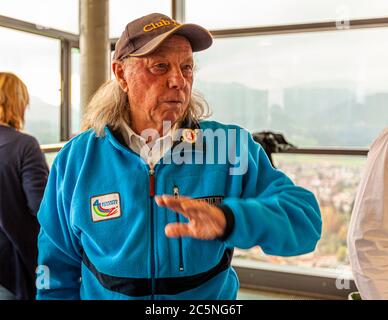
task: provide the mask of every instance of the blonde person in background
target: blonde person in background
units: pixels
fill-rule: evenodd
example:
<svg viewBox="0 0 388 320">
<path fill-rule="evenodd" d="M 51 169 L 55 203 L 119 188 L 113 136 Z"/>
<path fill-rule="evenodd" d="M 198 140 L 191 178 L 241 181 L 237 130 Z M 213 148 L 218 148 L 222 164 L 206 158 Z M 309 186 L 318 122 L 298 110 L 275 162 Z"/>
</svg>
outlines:
<svg viewBox="0 0 388 320">
<path fill-rule="evenodd" d="M 388 126 L 372 145 L 369 152 L 367 161 L 358 191 L 352 215 L 348 236 L 348 245 L 352 270 L 356 284 L 363 299 L 388 299 Z"/>
<path fill-rule="evenodd" d="M 0 72 L 0 300 L 33 299 L 35 294 L 35 273 L 37 254 L 37 238 L 39 226 L 36 216 L 46 184 L 48 173 L 48 168 L 36 138 L 19 131 L 23 128 L 25 111 L 29 103 L 29 96 L 26 85 L 15 75 L 10 73 Z"/>
</svg>

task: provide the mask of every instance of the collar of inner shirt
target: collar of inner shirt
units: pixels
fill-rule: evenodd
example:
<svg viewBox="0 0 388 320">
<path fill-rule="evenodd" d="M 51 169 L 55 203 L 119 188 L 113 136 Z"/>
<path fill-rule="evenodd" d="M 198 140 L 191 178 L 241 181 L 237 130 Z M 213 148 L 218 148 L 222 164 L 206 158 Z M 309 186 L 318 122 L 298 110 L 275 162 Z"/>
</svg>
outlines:
<svg viewBox="0 0 388 320">
<path fill-rule="evenodd" d="M 178 124 L 174 125 L 165 135 L 157 139 L 152 140 L 148 141 L 141 136 L 134 132 L 127 123 L 123 121 L 121 126 L 121 130 L 125 141 L 128 147 L 139 155 L 152 167 L 161 159 L 168 150 L 172 147 L 174 139 L 173 138 L 177 131 Z"/>
</svg>

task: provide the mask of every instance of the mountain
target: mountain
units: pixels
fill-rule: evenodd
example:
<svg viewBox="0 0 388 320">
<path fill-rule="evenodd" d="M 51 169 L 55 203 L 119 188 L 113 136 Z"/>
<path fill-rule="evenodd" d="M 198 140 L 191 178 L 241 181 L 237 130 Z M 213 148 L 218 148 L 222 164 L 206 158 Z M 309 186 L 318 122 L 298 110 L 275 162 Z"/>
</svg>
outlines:
<svg viewBox="0 0 388 320">
<path fill-rule="evenodd" d="M 268 107 L 268 92 L 264 90 L 257 90 L 249 88 L 238 83 L 217 83 L 197 81 L 195 88 L 203 94 L 208 103 L 213 114 L 211 118 L 224 123 L 234 123 L 242 125 L 251 130 L 258 129 L 264 127 L 266 124 L 269 112 Z"/>
<path fill-rule="evenodd" d="M 269 130 L 283 133 L 289 141 L 297 145 L 309 147 L 317 146 L 358 147 L 367 147 L 371 142 L 388 123 L 388 91 L 364 96 L 361 102 L 357 95 L 357 85 L 351 82 L 328 83 L 323 82 L 307 83 L 300 86 L 285 88 L 282 92 L 283 96 L 281 104 L 269 104 L 269 91 L 250 88 L 238 83 L 216 83 L 200 81 L 196 85 L 197 89 L 203 93 L 213 111 L 213 118 L 223 122 L 232 122 L 243 126 L 252 131 L 260 131 Z"/>
<path fill-rule="evenodd" d="M 59 105 L 57 106 L 51 105 L 34 96 L 30 96 L 30 104 L 26 112 L 25 117 L 25 126 L 24 131 L 33 135 L 37 138 L 40 144 L 57 143 L 60 138 L 60 110 Z"/>
</svg>

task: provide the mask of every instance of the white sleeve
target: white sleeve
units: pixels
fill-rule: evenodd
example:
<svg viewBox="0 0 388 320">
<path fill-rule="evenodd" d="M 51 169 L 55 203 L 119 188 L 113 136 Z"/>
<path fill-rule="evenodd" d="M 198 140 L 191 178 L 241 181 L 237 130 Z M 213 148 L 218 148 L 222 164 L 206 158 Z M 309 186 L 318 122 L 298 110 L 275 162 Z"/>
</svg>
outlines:
<svg viewBox="0 0 388 320">
<path fill-rule="evenodd" d="M 350 261 L 355 282 L 363 299 L 388 299 L 388 128 L 386 128 L 380 136 L 375 141 L 371 147 L 358 190 L 352 215 L 347 239 Z"/>
</svg>

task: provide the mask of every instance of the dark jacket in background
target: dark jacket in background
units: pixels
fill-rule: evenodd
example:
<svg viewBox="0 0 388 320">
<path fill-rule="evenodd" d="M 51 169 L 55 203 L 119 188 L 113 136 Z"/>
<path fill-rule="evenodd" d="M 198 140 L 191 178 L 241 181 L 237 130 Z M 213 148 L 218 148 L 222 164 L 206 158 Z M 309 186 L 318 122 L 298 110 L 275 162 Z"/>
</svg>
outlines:
<svg viewBox="0 0 388 320">
<path fill-rule="evenodd" d="M 261 145 L 265 151 L 273 167 L 275 166 L 272 155 L 274 153 L 282 152 L 283 151 L 297 148 L 293 144 L 289 143 L 281 133 L 276 133 L 268 131 L 264 131 L 260 132 L 256 132 L 252 134 L 253 139 Z"/>
<path fill-rule="evenodd" d="M 37 257 L 37 238 L 39 230 L 39 226 L 36 216 L 42 198 L 48 175 L 48 168 L 37 140 L 33 137 L 22 133 L 12 128 L 0 125 L 0 284 L 13 293 L 17 299 L 33 299 L 35 295 L 35 273 Z"/>
</svg>

